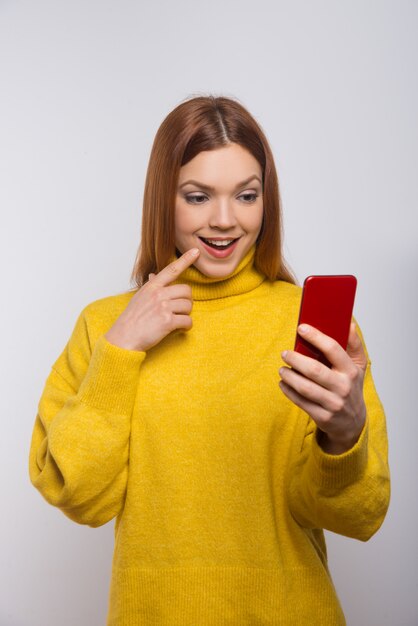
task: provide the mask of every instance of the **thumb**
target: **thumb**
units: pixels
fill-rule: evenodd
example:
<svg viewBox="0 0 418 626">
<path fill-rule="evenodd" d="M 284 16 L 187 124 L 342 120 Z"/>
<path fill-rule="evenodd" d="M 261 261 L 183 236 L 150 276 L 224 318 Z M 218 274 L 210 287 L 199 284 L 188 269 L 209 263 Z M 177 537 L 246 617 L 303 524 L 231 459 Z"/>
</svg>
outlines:
<svg viewBox="0 0 418 626">
<path fill-rule="evenodd" d="M 354 363 L 362 369 L 365 370 L 367 365 L 367 360 L 365 352 L 363 346 L 362 342 L 356 330 L 356 326 L 354 322 L 351 322 L 350 326 L 350 330 L 347 347 L 347 353 L 350 357 Z"/>
</svg>

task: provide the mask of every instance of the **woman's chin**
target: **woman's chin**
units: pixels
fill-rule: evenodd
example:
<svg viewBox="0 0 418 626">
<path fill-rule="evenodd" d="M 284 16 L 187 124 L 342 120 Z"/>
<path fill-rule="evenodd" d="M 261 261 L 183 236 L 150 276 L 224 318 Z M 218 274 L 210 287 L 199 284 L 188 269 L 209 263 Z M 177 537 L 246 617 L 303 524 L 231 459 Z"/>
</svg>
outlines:
<svg viewBox="0 0 418 626">
<path fill-rule="evenodd" d="M 198 270 L 204 275 L 210 278 L 223 278 L 229 276 L 235 269 L 238 264 L 239 260 L 229 259 L 221 264 L 214 262 L 216 263 L 210 263 L 210 260 L 203 259 L 199 257 L 195 263 L 194 262 L 194 267 Z"/>
</svg>

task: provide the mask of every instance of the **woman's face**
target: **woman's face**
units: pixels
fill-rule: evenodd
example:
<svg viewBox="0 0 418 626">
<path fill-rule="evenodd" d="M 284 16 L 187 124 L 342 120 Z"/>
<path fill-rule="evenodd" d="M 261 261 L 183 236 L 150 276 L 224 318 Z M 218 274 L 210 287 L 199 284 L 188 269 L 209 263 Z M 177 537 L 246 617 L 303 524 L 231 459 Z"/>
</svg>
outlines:
<svg viewBox="0 0 418 626">
<path fill-rule="evenodd" d="M 252 154 L 238 144 L 233 143 L 218 149 L 201 152 L 180 169 L 175 206 L 175 244 L 178 251 L 182 254 L 194 247 L 199 248 L 200 254 L 194 266 L 209 277 L 222 277 L 232 273 L 256 240 L 261 228 L 263 215 L 262 168 Z M 237 239 L 230 249 L 218 248 L 214 250 L 202 241 L 202 237 L 206 239 Z"/>
</svg>

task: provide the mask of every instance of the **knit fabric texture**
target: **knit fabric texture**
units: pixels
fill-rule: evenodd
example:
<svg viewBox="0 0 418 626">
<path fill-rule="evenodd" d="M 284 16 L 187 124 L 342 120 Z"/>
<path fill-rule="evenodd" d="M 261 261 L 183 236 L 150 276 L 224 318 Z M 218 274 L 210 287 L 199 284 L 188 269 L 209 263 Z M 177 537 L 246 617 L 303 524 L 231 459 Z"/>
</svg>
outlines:
<svg viewBox="0 0 418 626">
<path fill-rule="evenodd" d="M 270 281 L 254 266 L 255 244 L 227 278 L 209 278 L 191 265 L 172 284 L 191 284 L 193 297 L 192 329 L 173 331 L 147 352 L 124 349 L 109 342 L 104 336 L 136 292 L 113 295 L 91 302 L 81 311 L 68 342 L 50 369 L 38 406 L 30 447 L 29 472 L 31 481 L 45 499 L 77 523 L 97 527 L 115 519 L 115 542 L 106 626 L 338 626 L 346 623 L 328 566 L 324 529 L 366 542 L 381 526 L 389 504 L 390 485 L 385 415 L 373 382 L 369 357 L 363 386 L 368 418 L 359 439 L 351 449 L 340 455 L 325 454 L 318 442 L 316 422 L 284 396 L 278 385 L 282 350 L 293 349 L 302 289 L 283 281 Z"/>
</svg>

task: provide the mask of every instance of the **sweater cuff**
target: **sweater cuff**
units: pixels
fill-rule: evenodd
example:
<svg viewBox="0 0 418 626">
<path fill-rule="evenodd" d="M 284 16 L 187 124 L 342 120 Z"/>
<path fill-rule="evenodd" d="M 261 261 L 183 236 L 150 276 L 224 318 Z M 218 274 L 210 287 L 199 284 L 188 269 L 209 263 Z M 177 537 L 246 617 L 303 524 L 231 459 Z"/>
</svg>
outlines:
<svg viewBox="0 0 418 626">
<path fill-rule="evenodd" d="M 130 415 L 132 411 L 137 391 L 140 367 L 146 356 L 146 352 L 125 349 L 110 343 L 102 334 L 96 342 L 91 357 L 88 369 L 78 391 L 77 395 L 80 401 L 93 407 L 117 414 Z"/>
<path fill-rule="evenodd" d="M 335 455 L 327 453 L 321 448 L 317 440 L 318 428 L 315 428 L 312 444 L 311 459 L 311 468 L 314 474 L 314 480 L 320 485 L 326 488 L 338 488 L 354 482 L 361 476 L 365 469 L 367 463 L 368 451 L 368 442 L 369 420 L 366 416 L 366 420 L 359 438 L 352 448 L 341 454 Z"/>
</svg>

